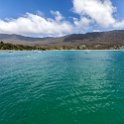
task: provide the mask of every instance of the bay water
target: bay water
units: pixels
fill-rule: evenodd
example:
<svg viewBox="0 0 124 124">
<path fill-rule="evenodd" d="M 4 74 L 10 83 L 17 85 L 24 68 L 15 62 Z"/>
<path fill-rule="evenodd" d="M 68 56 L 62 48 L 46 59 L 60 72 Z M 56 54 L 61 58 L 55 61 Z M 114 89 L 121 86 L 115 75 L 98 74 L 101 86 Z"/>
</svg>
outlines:
<svg viewBox="0 0 124 124">
<path fill-rule="evenodd" d="M 7 51 L 1 51 L 0 54 L 0 124 L 124 124 L 124 51 L 44 51 L 46 52 L 38 51 L 15 51 L 11 52 Z"/>
</svg>

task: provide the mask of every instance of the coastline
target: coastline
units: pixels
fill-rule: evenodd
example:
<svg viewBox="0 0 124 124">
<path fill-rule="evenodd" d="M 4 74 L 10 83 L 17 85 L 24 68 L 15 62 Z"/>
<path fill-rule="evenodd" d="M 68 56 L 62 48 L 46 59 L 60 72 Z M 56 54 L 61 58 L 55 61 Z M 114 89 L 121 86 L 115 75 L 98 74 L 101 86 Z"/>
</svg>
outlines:
<svg viewBox="0 0 124 124">
<path fill-rule="evenodd" d="M 91 52 L 96 51 L 116 51 L 114 52 L 119 51 L 124 51 L 124 49 L 96 49 L 98 50 L 94 49 L 96 50 L 92 49 L 80 50 L 73 49 L 69 50 L 71 49 L 67 50 L 58 50 L 54 49 L 52 50 L 0 50 L 0 52 L 37 52 L 37 51 L 41 52 L 54 51 L 64 51 L 62 52 L 71 51 L 80 51 L 89 52 L 93 51 Z"/>
</svg>

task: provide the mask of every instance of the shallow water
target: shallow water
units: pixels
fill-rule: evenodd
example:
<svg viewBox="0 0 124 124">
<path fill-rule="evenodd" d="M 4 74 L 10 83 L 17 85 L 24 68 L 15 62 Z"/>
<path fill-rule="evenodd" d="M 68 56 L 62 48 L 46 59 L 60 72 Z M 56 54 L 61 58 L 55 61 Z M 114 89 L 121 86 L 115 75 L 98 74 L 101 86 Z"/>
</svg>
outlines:
<svg viewBox="0 0 124 124">
<path fill-rule="evenodd" d="M 0 52 L 0 124 L 124 124 L 124 51 L 53 51 L 39 52 L 41 51 L 29 52 L 24 51 L 22 52 Z"/>
</svg>

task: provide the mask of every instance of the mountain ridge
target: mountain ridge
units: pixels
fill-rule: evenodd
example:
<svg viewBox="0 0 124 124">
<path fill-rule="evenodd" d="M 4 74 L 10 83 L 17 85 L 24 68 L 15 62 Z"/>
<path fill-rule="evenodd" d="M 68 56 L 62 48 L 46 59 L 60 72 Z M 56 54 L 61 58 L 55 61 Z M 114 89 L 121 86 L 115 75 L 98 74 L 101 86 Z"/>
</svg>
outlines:
<svg viewBox="0 0 124 124">
<path fill-rule="evenodd" d="M 109 49 L 120 48 L 124 47 L 124 30 L 112 30 L 114 31 L 100 32 L 91 32 L 84 34 L 73 34 L 61 37 L 49 37 L 41 38 L 27 37 L 20 35 L 12 34 L 0 34 L 0 41 L 2 41 L 6 43 L 19 44 L 26 45 L 37 46 L 41 46 L 47 48 L 51 48 L 71 49 Z"/>
</svg>

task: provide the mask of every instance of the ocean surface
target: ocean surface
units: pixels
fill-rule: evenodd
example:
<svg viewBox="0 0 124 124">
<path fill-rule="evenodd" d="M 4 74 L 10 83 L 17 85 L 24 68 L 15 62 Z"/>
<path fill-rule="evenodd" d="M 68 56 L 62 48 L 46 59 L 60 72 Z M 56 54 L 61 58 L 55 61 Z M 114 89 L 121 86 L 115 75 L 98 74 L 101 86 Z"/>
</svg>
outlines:
<svg viewBox="0 0 124 124">
<path fill-rule="evenodd" d="M 44 52 L 36 51 L 18 51 L 12 52 L 4 51 L 0 53 L 0 124 L 124 124 L 124 51 L 48 51 Z"/>
</svg>

